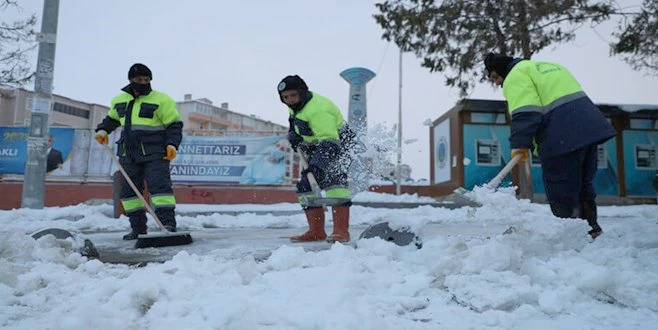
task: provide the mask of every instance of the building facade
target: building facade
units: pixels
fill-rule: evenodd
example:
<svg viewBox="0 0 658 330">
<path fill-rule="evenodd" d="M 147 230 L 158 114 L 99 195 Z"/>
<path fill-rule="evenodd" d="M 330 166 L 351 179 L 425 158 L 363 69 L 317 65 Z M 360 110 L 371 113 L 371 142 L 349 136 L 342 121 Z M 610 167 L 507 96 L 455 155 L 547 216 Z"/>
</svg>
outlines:
<svg viewBox="0 0 658 330">
<path fill-rule="evenodd" d="M 265 135 L 275 135 L 287 132 L 287 127 L 249 115 L 238 113 L 228 109 L 228 103 L 223 103 L 219 106 L 214 105 L 212 101 L 205 98 L 197 99 L 192 99 L 191 94 L 186 94 L 183 101 L 177 102 L 177 106 L 184 124 L 185 134 L 194 135 L 244 135 L 248 134 Z M 67 127 L 81 129 L 95 129 L 96 125 L 104 118 L 109 110 L 108 106 L 84 102 L 53 94 L 52 110 L 50 114 L 50 127 Z M 29 126 L 34 92 L 21 88 L 0 87 L 0 126 Z"/>
<path fill-rule="evenodd" d="M 430 130 L 430 167 L 431 185 L 446 190 L 453 190 L 460 187 L 470 190 L 477 186 L 485 184 L 498 174 L 503 167 L 511 160 L 509 141 L 511 120 L 505 101 L 472 99 L 463 99 L 432 123 Z M 658 105 L 597 104 L 601 111 L 617 131 L 617 136 L 598 146 L 598 170 L 593 184 L 599 197 L 630 198 L 640 199 L 647 198 L 655 200 L 656 192 L 651 183 L 658 172 Z M 530 168 L 532 193 L 541 197 L 544 193 L 540 159 L 531 155 Z M 506 180 L 503 185 L 509 184 L 511 180 Z"/>
<path fill-rule="evenodd" d="M 58 95 L 53 94 L 52 105 L 52 110 L 50 114 L 50 126 L 57 127 L 67 127 L 83 129 L 93 129 L 102 119 L 106 115 L 109 108 L 106 106 L 82 102 Z M 0 126 L 30 126 L 30 121 L 34 92 L 19 88 L 0 87 Z"/>
<path fill-rule="evenodd" d="M 178 109 L 184 123 L 185 133 L 191 135 L 244 135 L 248 134 L 261 135 L 275 135 L 287 132 L 287 127 L 268 121 L 263 120 L 252 115 L 246 115 L 229 110 L 229 103 L 223 103 L 219 106 L 213 104 L 213 102 L 205 98 L 193 99 L 191 94 L 186 94 L 183 101 L 177 103 Z"/>
</svg>

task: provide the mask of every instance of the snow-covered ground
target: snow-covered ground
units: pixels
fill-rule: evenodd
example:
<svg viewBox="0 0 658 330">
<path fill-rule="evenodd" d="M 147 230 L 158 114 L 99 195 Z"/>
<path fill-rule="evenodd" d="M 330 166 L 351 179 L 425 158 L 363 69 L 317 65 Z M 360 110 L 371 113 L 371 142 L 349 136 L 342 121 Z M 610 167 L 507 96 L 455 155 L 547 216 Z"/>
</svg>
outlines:
<svg viewBox="0 0 658 330">
<path fill-rule="evenodd" d="M 484 206 L 451 210 L 427 206 L 405 209 L 352 208 L 352 228 L 363 228 L 385 219 L 393 226 L 410 226 L 423 238 L 423 247 L 399 246 L 377 239 L 360 240 L 352 245 L 333 244 L 319 250 L 306 249 L 304 244 L 291 244 L 277 236 L 283 230 L 299 233 L 307 226 L 302 213 L 278 212 L 299 210 L 295 204 L 259 205 L 181 205 L 179 210 L 216 211 L 260 211 L 255 213 L 178 216 L 179 227 L 201 238 L 206 232 L 221 232 L 224 237 L 248 231 L 263 236 L 263 242 L 276 242 L 267 258 L 259 259 L 247 253 L 260 240 L 218 240 L 215 249 L 211 240 L 180 247 L 170 260 L 140 267 L 89 260 L 60 244 L 49 235 L 34 241 L 28 234 L 39 229 L 55 227 L 82 233 L 103 233 L 119 245 L 128 220 L 111 218 L 111 205 L 81 205 L 40 210 L 20 209 L 0 212 L 0 327 L 4 329 L 475 329 L 654 329 L 658 323 L 658 205 L 599 207 L 599 216 L 605 234 L 594 241 L 588 238 L 586 221 L 558 219 L 551 215 L 548 206 L 514 199 L 510 191 L 491 192 L 478 188 L 470 195 Z M 424 202 L 420 197 L 370 194 L 356 196 L 362 201 Z M 509 234 L 501 234 L 510 225 L 517 229 Z"/>
</svg>

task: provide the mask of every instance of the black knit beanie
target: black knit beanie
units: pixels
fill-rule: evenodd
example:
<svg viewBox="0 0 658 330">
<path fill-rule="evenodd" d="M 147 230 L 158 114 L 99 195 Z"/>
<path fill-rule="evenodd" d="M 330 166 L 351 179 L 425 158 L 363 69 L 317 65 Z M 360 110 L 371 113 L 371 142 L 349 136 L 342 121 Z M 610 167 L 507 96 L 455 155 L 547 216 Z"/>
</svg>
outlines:
<svg viewBox="0 0 658 330">
<path fill-rule="evenodd" d="M 505 78 L 508 73 L 510 63 L 514 60 L 512 57 L 500 54 L 490 53 L 485 57 L 484 63 L 487 71 L 488 77 L 493 70 L 499 75 L 504 78 Z"/>
<path fill-rule="evenodd" d="M 278 84 L 277 89 L 279 94 L 287 90 L 307 90 L 309 89 L 305 82 L 302 78 L 297 75 L 289 75 L 282 79 L 280 83 Z"/>
<path fill-rule="evenodd" d="M 145 65 L 140 63 L 134 63 L 130 68 L 128 74 L 128 79 L 130 80 L 135 77 L 140 76 L 148 76 L 152 81 L 152 73 L 150 69 Z"/>
</svg>

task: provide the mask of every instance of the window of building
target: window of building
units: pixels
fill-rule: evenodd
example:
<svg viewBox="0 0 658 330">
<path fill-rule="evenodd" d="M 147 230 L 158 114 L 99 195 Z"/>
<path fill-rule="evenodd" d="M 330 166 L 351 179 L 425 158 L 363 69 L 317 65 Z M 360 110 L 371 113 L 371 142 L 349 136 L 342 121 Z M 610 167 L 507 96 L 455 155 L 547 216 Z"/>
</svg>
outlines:
<svg viewBox="0 0 658 330">
<path fill-rule="evenodd" d="M 212 115 L 212 110 L 211 106 L 204 104 L 200 103 L 196 103 L 194 107 L 194 112 L 201 113 L 199 114 L 204 114 L 210 116 Z"/>
<path fill-rule="evenodd" d="M 658 168 L 658 164 L 656 156 L 656 145 L 651 144 L 649 145 L 635 145 L 635 163 L 636 169 L 654 170 Z"/>
<path fill-rule="evenodd" d="M 597 157 L 598 159 L 597 164 L 597 168 L 600 169 L 607 169 L 608 167 L 608 155 L 605 146 L 605 144 L 599 144 L 597 148 Z"/>
<path fill-rule="evenodd" d="M 630 119 L 630 128 L 633 129 L 658 129 L 658 120 L 652 119 Z"/>
<path fill-rule="evenodd" d="M 72 106 L 56 102 L 55 102 L 53 106 L 53 111 L 54 111 L 71 115 L 87 119 L 91 118 L 90 117 L 90 111 L 86 109 L 79 108 Z"/>
<path fill-rule="evenodd" d="M 506 124 L 506 118 L 504 113 L 493 113 L 475 112 L 471 112 L 470 115 L 472 123 L 489 123 Z"/>
<path fill-rule="evenodd" d="M 475 148 L 476 154 L 476 164 L 482 166 L 498 166 L 501 164 L 500 149 L 498 140 L 488 139 L 477 139 Z"/>
</svg>

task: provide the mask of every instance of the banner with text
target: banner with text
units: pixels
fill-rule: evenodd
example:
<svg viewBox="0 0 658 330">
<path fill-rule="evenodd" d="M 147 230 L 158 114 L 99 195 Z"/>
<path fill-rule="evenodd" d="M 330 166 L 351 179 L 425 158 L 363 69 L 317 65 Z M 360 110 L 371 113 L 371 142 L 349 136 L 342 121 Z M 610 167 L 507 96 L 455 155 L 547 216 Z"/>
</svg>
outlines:
<svg viewBox="0 0 658 330">
<path fill-rule="evenodd" d="M 280 142 L 286 138 L 282 136 L 268 136 L 264 137 L 256 136 L 207 137 L 201 136 L 185 136 L 179 148 L 177 157 L 171 163 L 171 173 L 172 181 L 181 182 L 196 182 L 262 184 L 283 184 L 285 179 L 285 172 L 286 163 L 285 158 L 284 145 Z"/>
</svg>

